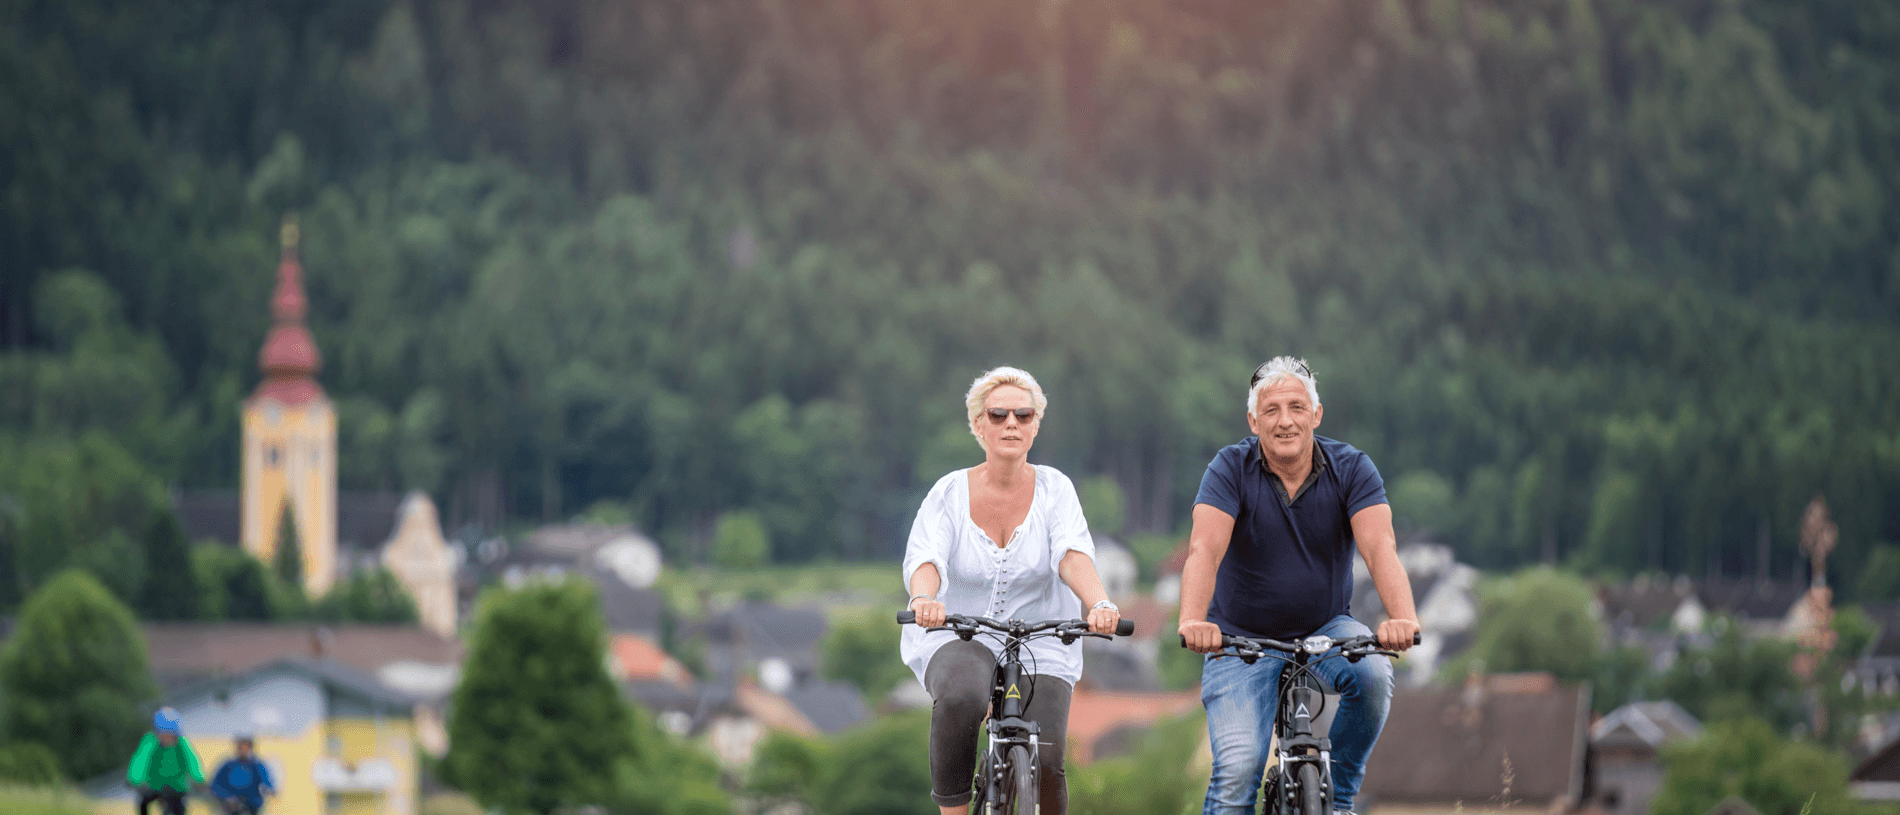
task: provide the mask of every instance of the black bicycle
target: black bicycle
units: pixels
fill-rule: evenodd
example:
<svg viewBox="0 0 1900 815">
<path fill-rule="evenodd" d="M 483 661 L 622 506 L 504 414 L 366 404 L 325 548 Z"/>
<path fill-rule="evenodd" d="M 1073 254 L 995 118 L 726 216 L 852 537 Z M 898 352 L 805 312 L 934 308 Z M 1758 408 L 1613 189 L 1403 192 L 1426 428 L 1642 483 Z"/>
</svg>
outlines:
<svg viewBox="0 0 1900 815">
<path fill-rule="evenodd" d="M 1324 711 L 1325 695 L 1311 668 L 1328 659 L 1343 658 L 1354 663 L 1370 655 L 1399 656 L 1397 652 L 1381 648 L 1376 637 L 1368 635 L 1336 640 L 1319 634 L 1291 642 L 1265 638 L 1222 636 L 1221 647 L 1233 649 L 1232 653 L 1211 653 L 1210 658 L 1235 657 L 1250 665 L 1262 658 L 1279 659 L 1291 667 L 1291 676 L 1282 675 L 1280 686 L 1281 697 L 1273 729 L 1276 763 L 1269 770 L 1266 781 L 1267 815 L 1329 815 L 1335 800 L 1330 764 L 1331 739 L 1314 736 L 1311 722 Z M 1291 653 L 1291 659 L 1269 651 Z M 1414 645 L 1420 641 L 1415 633 Z"/>
<path fill-rule="evenodd" d="M 1112 635 L 1092 633 L 1082 619 L 1055 620 L 1027 623 L 1019 620 L 999 621 L 987 618 L 948 614 L 944 625 L 926 629 L 931 631 L 950 630 L 967 642 L 979 633 L 999 637 L 1004 650 L 996 665 L 991 697 L 991 713 L 987 721 L 988 745 L 973 780 L 974 798 L 971 812 L 981 815 L 1035 815 L 1039 800 L 1038 757 L 1039 724 L 1022 716 L 1027 703 L 1022 690 L 1023 665 L 1020 660 L 1020 647 L 1029 641 L 1045 637 L 1058 637 L 1066 646 L 1085 636 L 1112 640 Z M 1128 637 L 1134 631 L 1133 620 L 1120 620 L 1115 634 Z M 899 612 L 896 617 L 899 624 L 914 624 L 915 611 Z"/>
</svg>

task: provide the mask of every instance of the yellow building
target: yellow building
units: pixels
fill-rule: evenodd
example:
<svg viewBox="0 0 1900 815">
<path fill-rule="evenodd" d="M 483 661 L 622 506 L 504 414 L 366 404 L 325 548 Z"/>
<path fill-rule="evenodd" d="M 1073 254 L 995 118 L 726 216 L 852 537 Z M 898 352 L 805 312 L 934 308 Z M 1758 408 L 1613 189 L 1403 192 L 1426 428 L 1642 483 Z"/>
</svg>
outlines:
<svg viewBox="0 0 1900 815">
<path fill-rule="evenodd" d="M 283 512 L 288 504 L 299 541 L 305 590 L 313 597 L 326 593 L 335 582 L 337 529 L 336 418 L 332 404 L 314 378 L 321 365 L 321 356 L 304 322 L 307 307 L 297 250 L 298 232 L 294 222 L 285 224 L 276 287 L 271 300 L 274 323 L 258 356 L 263 378 L 242 409 L 241 541 L 246 550 L 266 563 L 274 562 Z"/>
<path fill-rule="evenodd" d="M 413 815 L 420 809 L 414 699 L 336 661 L 288 658 L 181 693 L 167 702 L 180 712 L 181 728 L 200 758 L 207 780 L 235 753 L 234 740 L 239 733 L 253 736 L 257 756 L 268 769 L 279 794 L 266 800 L 265 811 L 271 815 Z M 128 815 L 136 807 L 121 770 L 85 785 L 98 815 Z M 193 798 L 192 815 L 214 813 L 206 801 Z"/>
</svg>

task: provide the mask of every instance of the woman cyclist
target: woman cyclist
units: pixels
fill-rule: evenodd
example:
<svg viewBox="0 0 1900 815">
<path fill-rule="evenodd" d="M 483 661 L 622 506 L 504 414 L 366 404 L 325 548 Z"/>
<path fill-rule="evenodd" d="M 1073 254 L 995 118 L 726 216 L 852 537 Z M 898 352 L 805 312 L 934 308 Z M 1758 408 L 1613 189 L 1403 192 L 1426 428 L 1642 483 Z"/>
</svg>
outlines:
<svg viewBox="0 0 1900 815">
<path fill-rule="evenodd" d="M 969 811 L 979 732 L 989 704 L 994 664 L 1000 647 L 990 636 L 964 641 L 949 631 L 924 631 L 944 623 L 946 613 L 1030 621 L 1078 618 L 1085 607 L 1091 632 L 1113 634 L 1120 614 L 1106 595 L 1093 562 L 1094 548 L 1073 483 L 1055 468 L 1026 461 L 1048 402 L 1035 378 L 1023 370 L 1000 366 L 976 379 L 965 398 L 971 432 L 986 455 L 983 464 L 947 474 L 934 485 L 917 511 L 902 568 L 917 626 L 904 628 L 900 654 L 933 698 L 929 751 L 933 799 L 944 815 L 963 815 Z M 1066 790 L 1062 762 L 1070 697 L 1082 667 L 1082 646 L 1044 637 L 1025 645 L 1023 659 L 1029 670 L 1026 716 L 1042 726 L 1038 765 L 1041 813 L 1066 814 Z"/>
</svg>

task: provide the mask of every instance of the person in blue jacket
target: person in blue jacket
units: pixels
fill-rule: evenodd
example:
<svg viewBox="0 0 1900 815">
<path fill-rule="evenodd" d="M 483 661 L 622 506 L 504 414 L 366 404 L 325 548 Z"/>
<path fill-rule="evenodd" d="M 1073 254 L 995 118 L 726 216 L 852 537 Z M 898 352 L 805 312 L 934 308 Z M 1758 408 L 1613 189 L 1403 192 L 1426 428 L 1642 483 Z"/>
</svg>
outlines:
<svg viewBox="0 0 1900 815">
<path fill-rule="evenodd" d="M 224 762 L 215 773 L 211 783 L 211 791 L 229 813 L 247 813 L 255 815 L 261 811 L 265 794 L 276 794 L 267 767 L 255 757 L 253 738 L 245 733 L 236 736 L 236 756 Z"/>
</svg>

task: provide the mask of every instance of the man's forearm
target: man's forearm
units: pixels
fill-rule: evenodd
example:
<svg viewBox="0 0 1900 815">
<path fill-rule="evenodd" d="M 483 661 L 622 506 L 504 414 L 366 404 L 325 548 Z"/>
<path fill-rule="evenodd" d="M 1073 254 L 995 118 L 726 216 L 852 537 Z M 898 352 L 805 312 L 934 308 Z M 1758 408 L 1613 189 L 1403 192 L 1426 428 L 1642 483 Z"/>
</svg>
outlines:
<svg viewBox="0 0 1900 815">
<path fill-rule="evenodd" d="M 1409 620 L 1414 622 L 1418 620 L 1415 604 L 1408 577 L 1395 554 L 1388 554 L 1369 566 L 1376 590 L 1389 618 Z"/>
</svg>

